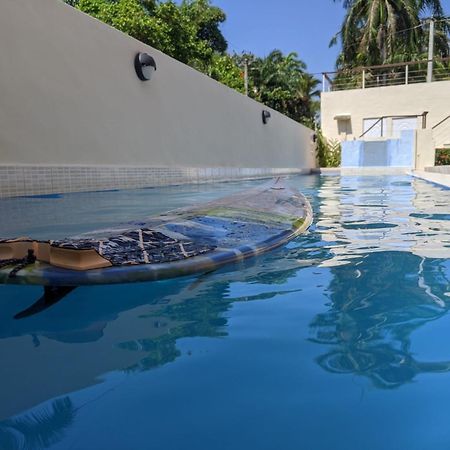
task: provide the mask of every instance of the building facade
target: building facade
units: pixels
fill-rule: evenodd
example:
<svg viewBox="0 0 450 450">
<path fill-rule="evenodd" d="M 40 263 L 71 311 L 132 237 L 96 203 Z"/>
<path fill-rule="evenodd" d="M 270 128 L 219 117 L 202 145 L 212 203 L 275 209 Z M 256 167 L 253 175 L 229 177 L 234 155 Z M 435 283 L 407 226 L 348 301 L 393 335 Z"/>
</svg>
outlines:
<svg viewBox="0 0 450 450">
<path fill-rule="evenodd" d="M 411 160 L 410 168 L 422 168 L 434 165 L 435 148 L 450 148 L 450 70 L 447 77 L 439 76 L 438 81 L 426 82 L 426 77 L 408 79 L 408 68 L 405 75 L 402 71 L 402 78 L 396 77 L 392 83 L 380 73 L 372 84 L 367 85 L 366 80 L 360 78 L 358 83 L 351 83 L 333 82 L 328 75 L 324 75 L 324 90 L 321 95 L 321 127 L 326 138 L 343 142 L 358 141 L 351 144 L 343 144 L 343 150 L 351 148 L 355 149 L 370 148 L 372 153 L 378 148 L 380 152 L 388 148 L 406 148 L 401 139 L 411 141 L 411 136 L 403 132 L 413 132 L 414 137 L 412 158 L 400 156 L 402 161 Z M 389 75 L 386 68 L 385 76 L 392 76 L 393 70 L 389 67 Z M 358 77 L 367 77 L 365 70 Z M 405 70 L 404 64 L 399 70 Z"/>
</svg>

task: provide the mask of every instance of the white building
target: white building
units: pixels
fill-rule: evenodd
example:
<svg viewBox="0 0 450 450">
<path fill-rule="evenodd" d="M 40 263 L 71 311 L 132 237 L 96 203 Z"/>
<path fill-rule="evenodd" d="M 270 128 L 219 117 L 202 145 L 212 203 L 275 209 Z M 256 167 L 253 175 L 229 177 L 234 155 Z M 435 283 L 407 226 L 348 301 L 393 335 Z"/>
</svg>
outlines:
<svg viewBox="0 0 450 450">
<path fill-rule="evenodd" d="M 422 168 L 434 165 L 434 149 L 439 148 L 450 147 L 450 69 L 439 69 L 449 62 L 440 60 L 441 64 L 434 68 L 432 81 L 427 83 L 426 70 L 426 63 L 407 64 L 378 66 L 354 71 L 345 75 L 325 73 L 321 98 L 321 123 L 325 137 L 343 142 L 358 140 L 366 142 L 378 142 L 378 148 L 387 147 L 386 140 L 399 139 L 403 131 L 413 130 L 415 138 L 411 168 Z M 344 144 L 343 149 L 350 147 Z"/>
</svg>

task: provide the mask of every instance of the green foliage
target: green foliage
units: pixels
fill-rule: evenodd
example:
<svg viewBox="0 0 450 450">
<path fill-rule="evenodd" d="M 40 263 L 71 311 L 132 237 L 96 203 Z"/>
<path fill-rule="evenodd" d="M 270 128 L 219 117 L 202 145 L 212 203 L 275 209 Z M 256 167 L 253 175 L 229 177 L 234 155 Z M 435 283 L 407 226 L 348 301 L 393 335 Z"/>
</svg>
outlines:
<svg viewBox="0 0 450 450">
<path fill-rule="evenodd" d="M 446 165 L 450 165 L 450 148 L 439 148 L 441 149 L 436 149 L 435 164 L 437 166 Z"/>
<path fill-rule="evenodd" d="M 143 42 L 148 42 L 151 37 L 157 30 L 154 23 L 150 19 L 142 6 L 138 0 L 120 0 L 117 2 L 110 2 L 106 0 L 80 0 L 75 7 L 122 31 L 130 35 Z"/>
<path fill-rule="evenodd" d="M 317 88 L 319 81 L 305 71 L 306 67 L 305 63 L 299 59 L 297 54 L 293 52 L 285 55 L 279 50 L 274 50 L 266 58 L 259 58 L 252 55 L 243 55 L 249 62 L 249 76 L 250 96 L 270 107 L 299 122 L 313 122 L 318 111 L 319 105 L 317 98 L 319 94 Z"/>
<path fill-rule="evenodd" d="M 325 138 L 322 133 L 321 129 L 317 129 L 316 132 L 317 139 L 316 144 L 316 156 L 319 167 L 339 167 L 341 163 L 341 145 L 339 141 Z"/>
<path fill-rule="evenodd" d="M 450 50 L 447 37 L 450 30 L 448 22 L 438 19 L 443 17 L 443 10 L 439 0 L 343 0 L 344 7 L 348 10 L 340 31 L 331 41 L 329 45 L 335 45 L 340 37 L 342 44 L 342 50 L 335 65 L 339 68 L 366 66 L 425 59 L 427 58 L 428 35 L 427 26 L 422 24 L 421 17 L 424 12 L 430 13 L 437 19 L 435 31 L 435 48 L 437 56 L 445 57 L 450 54 Z"/>
<path fill-rule="evenodd" d="M 218 8 L 212 7 L 207 0 L 196 0 L 184 1 L 179 5 L 172 1 L 161 2 L 149 0 L 77 0 L 75 7 L 137 39 L 160 50 L 182 62 L 190 65 L 201 70 L 211 62 L 214 52 L 224 52 L 227 47 L 226 41 L 219 29 L 219 24 L 225 20 L 225 14 Z"/>
<path fill-rule="evenodd" d="M 206 42 L 209 47 L 215 52 L 222 54 L 227 50 L 227 43 L 218 26 L 226 20 L 226 15 L 220 8 L 212 6 L 208 0 L 183 0 L 181 7 L 181 11 L 182 15 L 186 16 L 191 23 L 195 24 L 196 28 L 196 37 L 200 40 Z"/>
<path fill-rule="evenodd" d="M 209 76 L 218 81 L 244 94 L 244 79 L 243 74 L 239 66 L 235 62 L 231 56 L 227 55 L 214 54 L 211 63 L 209 70 Z"/>
</svg>

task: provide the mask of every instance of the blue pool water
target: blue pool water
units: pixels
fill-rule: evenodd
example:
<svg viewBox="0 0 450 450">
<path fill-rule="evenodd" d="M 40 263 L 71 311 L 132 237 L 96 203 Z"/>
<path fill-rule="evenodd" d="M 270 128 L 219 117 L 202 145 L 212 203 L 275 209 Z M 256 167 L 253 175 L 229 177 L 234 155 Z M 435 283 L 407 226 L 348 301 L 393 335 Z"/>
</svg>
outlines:
<svg viewBox="0 0 450 450">
<path fill-rule="evenodd" d="M 52 307 L 27 319 L 13 320 L 13 316 L 40 296 L 38 286 L 0 286 L 0 449 L 225 449 L 384 449 L 450 449 L 450 227 L 450 191 L 409 177 L 307 177 L 291 178 L 291 182 L 309 197 L 316 216 L 310 232 L 283 248 L 247 262 L 204 275 L 154 283 L 78 288 Z M 201 186 L 65 195 L 48 198 L 25 198 L 0 201 L 0 235 L 32 235 L 39 238 L 62 237 L 225 195 L 258 182 L 241 182 Z"/>
</svg>

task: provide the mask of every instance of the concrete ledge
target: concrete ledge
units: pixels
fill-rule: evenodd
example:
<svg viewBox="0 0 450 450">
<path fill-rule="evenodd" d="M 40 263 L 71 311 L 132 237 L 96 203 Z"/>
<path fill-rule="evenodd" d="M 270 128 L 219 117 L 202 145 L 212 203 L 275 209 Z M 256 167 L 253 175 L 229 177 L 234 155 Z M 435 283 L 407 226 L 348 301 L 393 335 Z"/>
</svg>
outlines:
<svg viewBox="0 0 450 450">
<path fill-rule="evenodd" d="M 439 173 L 450 174 L 450 166 L 433 166 L 429 167 L 425 167 L 425 169 L 423 169 L 427 172 Z"/>
<path fill-rule="evenodd" d="M 400 175 L 405 174 L 411 169 L 407 167 L 383 167 L 373 166 L 371 167 L 341 167 L 341 175 L 361 175 L 372 176 L 395 175 Z"/>
<path fill-rule="evenodd" d="M 332 175 L 337 176 L 341 174 L 341 168 L 339 167 L 326 167 L 324 168 L 315 168 L 311 169 L 311 173 L 314 174 L 328 175 Z"/>
<path fill-rule="evenodd" d="M 279 175 L 300 174 L 309 174 L 311 169 L 281 168 L 246 168 L 224 167 L 209 168 L 181 167 L 115 166 L 96 166 L 54 165 L 0 165 L 0 198 L 28 195 L 42 195 L 60 193 L 96 191 L 115 189 L 127 189 L 171 185 L 265 178 Z"/>
<path fill-rule="evenodd" d="M 415 177 L 450 189 L 450 172 L 446 173 L 435 173 L 427 171 L 414 171 L 410 174 Z"/>
</svg>

